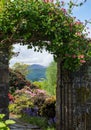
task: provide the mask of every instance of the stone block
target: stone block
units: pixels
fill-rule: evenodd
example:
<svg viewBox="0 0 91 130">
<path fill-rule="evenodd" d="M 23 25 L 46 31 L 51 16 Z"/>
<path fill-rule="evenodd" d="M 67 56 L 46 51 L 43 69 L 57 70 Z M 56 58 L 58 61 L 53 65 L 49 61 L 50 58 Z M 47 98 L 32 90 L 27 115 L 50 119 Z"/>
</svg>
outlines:
<svg viewBox="0 0 91 130">
<path fill-rule="evenodd" d="M 9 103 L 9 100 L 8 95 L 0 95 L 0 108 L 4 107 L 8 107 Z"/>
<path fill-rule="evenodd" d="M 0 85 L 0 94 L 4 93 L 8 93 L 9 86 L 8 85 L 8 84 L 3 83 L 1 84 Z"/>
<path fill-rule="evenodd" d="M 5 118 L 3 119 L 6 119 L 4 120 L 9 119 L 9 111 L 8 107 L 6 108 L 0 108 L 0 114 L 5 114 Z"/>
</svg>

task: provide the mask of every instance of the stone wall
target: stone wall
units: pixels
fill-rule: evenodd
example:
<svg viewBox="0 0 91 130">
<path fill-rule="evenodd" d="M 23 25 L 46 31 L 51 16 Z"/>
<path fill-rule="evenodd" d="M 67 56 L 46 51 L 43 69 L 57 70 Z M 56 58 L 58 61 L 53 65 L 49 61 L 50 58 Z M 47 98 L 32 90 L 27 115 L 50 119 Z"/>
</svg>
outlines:
<svg viewBox="0 0 91 130">
<path fill-rule="evenodd" d="M 8 94 L 9 87 L 8 82 L 9 84 L 9 79 L 8 64 L 8 57 L 7 59 L 8 55 L 7 56 L 4 52 L 3 54 L 0 50 L 0 114 L 3 113 L 5 114 L 5 119 L 8 119 L 9 117 L 9 112 L 8 107 L 9 103 Z"/>
<path fill-rule="evenodd" d="M 57 98 L 56 107 L 57 125 L 56 130 L 91 130 L 91 95 L 91 70 L 90 70 L 88 65 L 82 66 L 79 70 L 75 72 L 71 72 L 63 69 L 62 65 L 59 61 L 58 64 L 58 74 L 57 91 Z"/>
<path fill-rule="evenodd" d="M 0 66 L 0 113 L 3 113 L 7 116 L 4 118 L 9 118 L 9 114 L 8 105 L 9 105 L 8 92 L 9 88 L 8 83 L 8 67 L 4 66 Z"/>
</svg>

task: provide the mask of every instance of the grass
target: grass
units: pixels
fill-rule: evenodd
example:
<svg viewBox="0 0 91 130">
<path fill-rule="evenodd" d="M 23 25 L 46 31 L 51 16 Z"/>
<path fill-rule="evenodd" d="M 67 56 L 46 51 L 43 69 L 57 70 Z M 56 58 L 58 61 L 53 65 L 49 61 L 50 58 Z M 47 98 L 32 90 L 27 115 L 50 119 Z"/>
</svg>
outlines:
<svg viewBox="0 0 91 130">
<path fill-rule="evenodd" d="M 21 120 L 30 124 L 35 125 L 42 129 L 43 130 L 55 130 L 55 128 L 54 127 L 50 127 L 48 124 L 48 122 L 46 118 L 42 117 L 32 117 L 24 115 L 24 116 L 21 117 Z"/>
</svg>

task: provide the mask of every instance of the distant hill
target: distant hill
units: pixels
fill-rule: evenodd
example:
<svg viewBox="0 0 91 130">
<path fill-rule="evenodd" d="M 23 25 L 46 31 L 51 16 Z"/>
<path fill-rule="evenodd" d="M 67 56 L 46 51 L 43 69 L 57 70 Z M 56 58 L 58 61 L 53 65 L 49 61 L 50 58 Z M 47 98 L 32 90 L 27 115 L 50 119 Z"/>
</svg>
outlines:
<svg viewBox="0 0 91 130">
<path fill-rule="evenodd" d="M 35 81 L 39 81 L 45 78 L 46 67 L 42 66 L 43 65 L 34 64 L 28 67 L 28 68 L 30 72 L 26 77 L 28 80 Z"/>
</svg>

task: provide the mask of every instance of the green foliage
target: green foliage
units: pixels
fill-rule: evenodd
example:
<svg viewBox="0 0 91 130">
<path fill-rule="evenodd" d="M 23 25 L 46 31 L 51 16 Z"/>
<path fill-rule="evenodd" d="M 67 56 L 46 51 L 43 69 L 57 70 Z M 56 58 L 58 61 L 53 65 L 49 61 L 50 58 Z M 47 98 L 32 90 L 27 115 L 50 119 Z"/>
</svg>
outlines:
<svg viewBox="0 0 91 130">
<path fill-rule="evenodd" d="M 23 109 L 26 108 L 31 107 L 32 109 L 33 105 L 33 102 L 31 101 L 31 97 L 27 96 L 27 94 L 22 93 L 17 95 L 13 98 L 15 98 L 14 103 L 10 104 L 9 107 L 10 112 L 11 112 L 15 114 L 21 114 Z"/>
<path fill-rule="evenodd" d="M 48 127 L 48 123 L 46 118 L 40 117 L 30 117 L 25 115 L 25 116 L 22 117 L 23 120 L 31 124 L 36 125 L 40 128 L 42 128 L 44 130 Z"/>
<path fill-rule="evenodd" d="M 48 124 L 48 120 L 44 117 L 31 117 L 27 115 L 25 115 L 22 117 L 20 118 L 25 122 L 35 125 L 36 125 L 40 128 L 44 130 L 55 130 L 55 128 L 54 127 L 50 127 Z"/>
<path fill-rule="evenodd" d="M 14 98 L 15 98 L 14 103 L 10 104 L 9 107 L 10 112 L 15 114 L 22 115 L 22 118 L 25 120 L 31 121 L 30 123 L 32 123 L 32 121 L 36 120 L 34 123 L 39 126 L 43 128 L 44 127 L 48 128 L 47 127 L 51 124 L 48 124 L 48 119 L 56 117 L 55 116 L 55 105 L 56 101 L 55 97 L 51 97 L 46 94 L 45 91 L 38 89 L 31 89 L 28 87 L 26 87 L 21 90 L 16 91 Z M 47 122 L 44 126 L 43 123 L 46 121 Z M 56 124 L 53 121 L 54 125 Z M 53 125 L 52 123 L 51 127 Z M 36 118 L 37 116 L 38 118 Z M 39 118 L 39 120 L 37 119 Z"/>
<path fill-rule="evenodd" d="M 18 62 L 20 63 L 16 62 L 18 63 L 15 63 L 12 67 L 13 70 L 18 71 L 25 76 L 31 72 L 29 71 L 28 68 L 29 65 L 22 63 Z"/>
<path fill-rule="evenodd" d="M 37 86 L 39 89 L 43 89 L 43 81 L 34 81 L 33 84 Z"/>
<path fill-rule="evenodd" d="M 46 83 L 47 87 L 46 85 L 47 89 L 47 90 L 51 95 L 55 95 L 56 94 L 56 90 L 57 76 L 57 66 L 56 62 L 52 62 L 49 66 L 46 71 L 46 81 L 45 79 Z"/>
<path fill-rule="evenodd" d="M 40 82 L 36 81 L 32 83 L 34 84 L 40 88 L 46 90 L 48 94 L 53 95 L 57 94 L 56 93 L 56 89 L 57 75 L 57 66 L 56 62 L 52 62 L 48 67 L 46 70 L 46 79 L 42 80 L 44 81 L 38 81 Z"/>
<path fill-rule="evenodd" d="M 10 69 L 9 70 L 9 89 L 10 93 L 14 93 L 18 88 L 20 90 L 26 86 L 28 86 L 32 89 L 35 88 L 39 88 L 37 86 L 33 84 L 25 78 L 25 76 L 20 72 L 16 70 Z"/>
<path fill-rule="evenodd" d="M 15 110 L 16 104 L 12 103 L 10 104 L 9 105 L 9 110 L 10 112 L 16 114 L 14 113 L 19 113 Z"/>
<path fill-rule="evenodd" d="M 44 81 L 36 81 L 32 83 L 35 85 L 40 89 L 44 90 L 49 94 L 51 95 L 51 91 L 49 91 L 48 86 L 46 85 L 48 85 L 46 80 L 42 80 Z"/>
<path fill-rule="evenodd" d="M 41 107 L 43 104 L 45 100 L 48 96 L 46 93 L 46 91 L 40 89 L 36 89 L 34 93 L 36 94 L 33 98 L 34 105 L 38 105 L 36 106 Z"/>
<path fill-rule="evenodd" d="M 15 94 L 13 95 L 15 95 L 14 98 L 14 103 L 9 105 L 10 112 L 17 114 L 22 114 L 22 110 L 25 108 L 34 108 L 32 107 L 37 106 L 39 109 L 39 113 L 40 111 L 40 109 L 44 102 L 45 100 L 48 96 L 45 91 L 35 88 L 32 88 L 32 89 L 26 86 L 24 88 L 20 90 L 16 90 Z"/>
<path fill-rule="evenodd" d="M 49 1 L 47 2 L 40 0 L 34 1 L 36 0 L 27 0 L 27 2 L 24 0 L 18 1 L 20 0 L 15 0 L 13 1 L 7 1 L 7 5 L 6 3 L 2 8 L 0 15 L 0 36 L 1 34 L 0 41 L 0 45 L 4 46 L 8 49 L 11 45 L 12 44 L 16 43 L 20 43 L 24 45 L 28 44 L 28 48 L 32 48 L 33 45 L 37 51 L 41 50 L 43 47 L 51 53 L 52 53 L 57 61 L 60 57 L 64 68 L 73 71 L 76 69 L 80 69 L 78 68 L 90 59 L 91 55 L 91 46 L 89 38 L 87 38 L 87 34 L 85 29 L 85 25 L 87 24 L 84 24 L 80 21 L 75 19 L 71 16 L 70 11 L 65 10 L 64 8 L 64 4 L 59 2 L 55 3 Z M 69 3 L 69 8 L 72 8 L 73 3 Z M 38 49 L 35 47 L 38 46 Z M 84 56 L 82 58 L 81 54 L 82 55 Z M 82 5 L 82 3 L 79 4 Z"/>
<path fill-rule="evenodd" d="M 55 128 L 48 128 L 45 130 L 55 130 Z"/>
<path fill-rule="evenodd" d="M 16 89 L 21 89 L 25 86 L 27 86 L 25 85 L 29 82 L 24 78 L 26 77 L 19 72 L 20 71 L 9 69 L 9 87 L 10 85 L 9 90 L 11 93 L 14 93 Z"/>
<path fill-rule="evenodd" d="M 54 118 L 55 116 L 55 108 L 56 98 L 52 96 L 53 97 L 46 98 L 45 102 L 44 103 L 41 108 L 41 115 L 48 118 Z"/>
<path fill-rule="evenodd" d="M 0 114 L 0 130 L 10 130 L 10 128 L 8 126 L 12 124 L 15 124 L 15 121 L 11 120 L 8 120 L 4 121 L 5 114 Z"/>
</svg>

